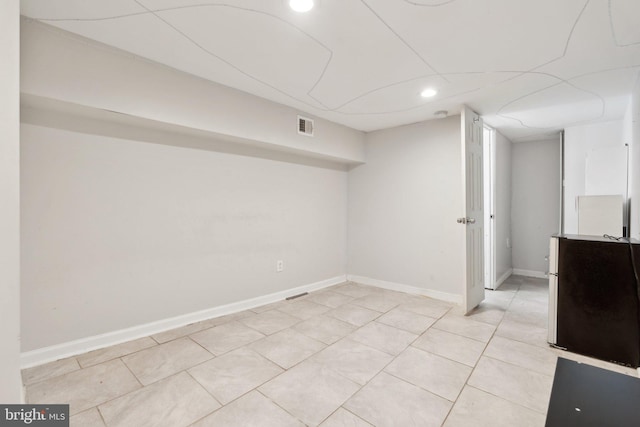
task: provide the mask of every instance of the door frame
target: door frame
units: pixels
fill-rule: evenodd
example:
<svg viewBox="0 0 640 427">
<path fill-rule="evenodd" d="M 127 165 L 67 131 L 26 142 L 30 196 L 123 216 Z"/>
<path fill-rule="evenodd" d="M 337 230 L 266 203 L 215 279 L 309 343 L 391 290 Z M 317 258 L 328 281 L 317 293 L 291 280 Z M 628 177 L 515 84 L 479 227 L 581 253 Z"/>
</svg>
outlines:
<svg viewBox="0 0 640 427">
<path fill-rule="evenodd" d="M 495 218 L 496 212 L 496 202 L 495 198 L 496 184 L 496 130 L 486 124 L 484 125 L 483 146 L 483 164 L 484 168 L 483 173 L 484 201 L 484 227 L 484 249 L 485 289 L 496 290 L 496 222 Z"/>
</svg>

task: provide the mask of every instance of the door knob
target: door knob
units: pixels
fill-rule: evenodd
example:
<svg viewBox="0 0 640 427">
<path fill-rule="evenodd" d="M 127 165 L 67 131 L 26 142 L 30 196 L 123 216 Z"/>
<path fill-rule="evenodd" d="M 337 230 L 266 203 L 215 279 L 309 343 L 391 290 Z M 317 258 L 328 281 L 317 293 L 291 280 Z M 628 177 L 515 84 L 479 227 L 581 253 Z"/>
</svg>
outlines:
<svg viewBox="0 0 640 427">
<path fill-rule="evenodd" d="M 464 224 L 473 224 L 477 221 L 473 218 L 463 217 L 464 218 L 459 218 L 457 219 L 457 223 Z"/>
</svg>

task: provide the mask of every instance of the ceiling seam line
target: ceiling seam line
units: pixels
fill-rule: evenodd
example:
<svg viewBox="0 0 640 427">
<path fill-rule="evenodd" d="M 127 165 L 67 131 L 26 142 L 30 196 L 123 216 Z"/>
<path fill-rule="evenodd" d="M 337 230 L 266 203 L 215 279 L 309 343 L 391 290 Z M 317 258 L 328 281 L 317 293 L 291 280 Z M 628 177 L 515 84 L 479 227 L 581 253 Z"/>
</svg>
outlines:
<svg viewBox="0 0 640 427">
<path fill-rule="evenodd" d="M 328 112 L 333 111 L 331 110 L 317 107 L 286 92 L 246 72 L 232 63 L 210 51 L 187 35 L 178 28 L 170 23 L 160 16 L 154 11 L 141 4 L 138 0 L 133 0 L 138 4 L 148 10 L 150 14 L 151 14 L 178 33 L 208 55 L 212 56 L 228 65 L 242 74 L 290 98 L 307 106 L 308 107 L 317 109 L 321 111 Z M 214 6 L 225 6 L 260 13 L 260 11 L 250 9 L 238 8 L 237 7 L 224 4 L 218 4 Z M 186 7 L 181 7 L 181 9 L 188 8 Z M 173 10 L 178 8 L 172 8 Z"/>
<path fill-rule="evenodd" d="M 405 40 L 385 21 L 381 18 L 365 0 L 360 0 L 389 30 L 400 40 L 428 67 L 446 82 L 448 83 L 450 82 L 427 61 Z"/>
</svg>

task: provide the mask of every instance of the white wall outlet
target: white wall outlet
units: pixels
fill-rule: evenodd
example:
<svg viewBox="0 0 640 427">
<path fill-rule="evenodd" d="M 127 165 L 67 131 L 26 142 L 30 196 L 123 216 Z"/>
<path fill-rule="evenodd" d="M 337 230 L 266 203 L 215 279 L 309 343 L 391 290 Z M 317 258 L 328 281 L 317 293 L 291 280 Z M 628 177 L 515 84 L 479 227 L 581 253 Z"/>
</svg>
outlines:
<svg viewBox="0 0 640 427">
<path fill-rule="evenodd" d="M 506 239 L 506 244 L 507 248 L 511 248 L 511 239 L 509 238 Z"/>
<path fill-rule="evenodd" d="M 278 272 L 282 272 L 284 269 L 284 261 L 282 260 L 277 260 L 276 267 L 276 271 Z"/>
</svg>

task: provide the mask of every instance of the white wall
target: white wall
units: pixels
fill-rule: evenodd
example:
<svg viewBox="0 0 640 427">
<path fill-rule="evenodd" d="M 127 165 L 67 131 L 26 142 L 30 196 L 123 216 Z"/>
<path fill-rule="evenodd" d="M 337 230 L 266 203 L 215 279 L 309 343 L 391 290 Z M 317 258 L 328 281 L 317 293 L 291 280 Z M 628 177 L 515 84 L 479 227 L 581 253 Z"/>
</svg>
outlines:
<svg viewBox="0 0 640 427">
<path fill-rule="evenodd" d="M 623 132 L 624 128 L 623 120 L 565 128 L 564 158 L 564 192 L 564 233 L 575 235 L 578 231 L 578 215 L 576 197 L 583 195 L 607 195 L 620 194 L 626 197 L 626 162 L 618 158 L 625 153 Z M 595 163 L 595 167 L 589 167 Z"/>
<path fill-rule="evenodd" d="M 32 20 L 24 20 L 22 29 L 21 88 L 23 93 L 116 112 L 153 120 L 260 142 L 272 149 L 295 150 L 350 162 L 364 162 L 364 133 L 315 117 L 315 136 L 311 138 L 297 133 L 297 116 L 301 111 L 178 71 Z"/>
<path fill-rule="evenodd" d="M 495 219 L 496 237 L 495 242 L 496 248 L 496 279 L 500 279 L 504 275 L 512 269 L 511 230 L 512 170 L 512 142 L 496 131 L 495 154 Z"/>
<path fill-rule="evenodd" d="M 560 141 L 555 140 L 535 141 L 512 144 L 512 239 L 512 259 L 514 271 L 521 270 L 528 272 L 544 273 L 548 270 L 547 263 L 544 258 L 548 255 L 549 237 L 559 231 L 560 177 Z"/>
<path fill-rule="evenodd" d="M 631 94 L 629 109 L 625 118 L 628 130 L 628 139 L 625 140 L 629 142 L 631 146 L 630 163 L 630 203 L 631 207 L 630 218 L 630 226 L 631 236 L 640 240 L 640 72 L 638 78 Z"/>
<path fill-rule="evenodd" d="M 20 27 L 19 0 L 0 1 L 0 55 L 3 63 L 0 67 L 0 133 L 2 137 L 0 145 L 0 309 L 0 402 L 5 404 L 22 402 L 22 388 L 19 363 L 20 345 L 19 301 L 20 283 L 20 240 L 19 157 L 19 44 Z"/>
<path fill-rule="evenodd" d="M 23 351 L 32 350 L 305 285 L 346 274 L 347 171 L 336 169 L 114 138 L 22 124 L 22 317 Z M 275 268 L 277 259 L 285 260 L 285 272 L 276 273 Z"/>
<path fill-rule="evenodd" d="M 460 117 L 455 116 L 440 120 L 435 120 L 374 132 L 367 135 L 366 148 L 367 163 L 352 169 L 349 173 L 348 271 L 352 275 L 461 296 L 463 289 L 463 227 L 456 223 L 456 218 L 462 216 L 461 150 Z"/>
</svg>

